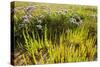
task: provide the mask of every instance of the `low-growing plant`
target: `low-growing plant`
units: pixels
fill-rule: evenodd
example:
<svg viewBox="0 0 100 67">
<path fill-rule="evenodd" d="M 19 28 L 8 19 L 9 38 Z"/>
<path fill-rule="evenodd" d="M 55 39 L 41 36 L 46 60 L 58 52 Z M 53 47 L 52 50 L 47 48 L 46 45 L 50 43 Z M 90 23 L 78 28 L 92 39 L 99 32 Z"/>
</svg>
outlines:
<svg viewBox="0 0 100 67">
<path fill-rule="evenodd" d="M 46 8 L 49 10 L 42 9 L 39 5 L 37 9 L 32 7 L 32 11 L 28 10 L 30 7 L 31 6 L 24 8 L 24 10 L 18 10 L 22 12 L 16 12 L 14 15 L 14 21 L 15 19 L 14 26 L 14 31 L 15 45 L 17 45 L 17 47 L 15 46 L 16 49 L 19 49 L 26 52 L 22 56 L 24 62 L 22 63 L 25 64 L 45 64 L 60 63 L 73 62 L 90 61 L 96 60 L 97 56 L 97 22 L 97 17 L 92 16 L 87 14 L 88 11 L 89 12 L 94 15 L 95 13 L 94 8 L 92 13 L 88 7 L 88 9 L 84 8 L 85 10 L 84 10 L 80 6 L 80 8 L 76 7 L 78 8 L 74 9 L 71 7 L 72 10 L 67 10 L 65 7 L 62 11 L 62 9 L 59 9 L 59 11 L 55 10 L 52 6 L 53 11 L 50 10 L 50 8 Z M 81 9 L 83 10 L 83 11 L 81 11 Z M 86 13 L 85 11 L 86 10 L 87 11 Z M 78 9 L 80 10 L 76 10 L 77 9 Z M 28 11 L 30 12 L 25 12 Z"/>
</svg>

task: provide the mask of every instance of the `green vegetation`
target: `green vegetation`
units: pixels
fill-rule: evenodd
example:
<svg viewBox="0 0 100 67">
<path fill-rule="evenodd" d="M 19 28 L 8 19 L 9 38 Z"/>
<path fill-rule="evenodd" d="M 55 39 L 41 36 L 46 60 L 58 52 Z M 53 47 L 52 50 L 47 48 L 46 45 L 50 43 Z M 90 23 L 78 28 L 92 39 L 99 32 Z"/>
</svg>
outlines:
<svg viewBox="0 0 100 67">
<path fill-rule="evenodd" d="M 85 6 L 79 5 L 81 6 L 76 5 L 54 4 L 41 3 L 37 3 L 15 2 L 14 17 L 14 31 L 15 45 L 14 43 L 15 49 L 20 50 L 24 52 L 22 56 L 24 66 L 26 64 L 47 64 L 58 63 L 77 62 L 88 61 L 92 61 L 96 60 L 97 56 L 97 14 L 97 8 L 94 6 Z M 21 65 L 19 64 L 15 62 L 15 65 Z M 20 60 L 19 61 L 20 63 Z"/>
</svg>

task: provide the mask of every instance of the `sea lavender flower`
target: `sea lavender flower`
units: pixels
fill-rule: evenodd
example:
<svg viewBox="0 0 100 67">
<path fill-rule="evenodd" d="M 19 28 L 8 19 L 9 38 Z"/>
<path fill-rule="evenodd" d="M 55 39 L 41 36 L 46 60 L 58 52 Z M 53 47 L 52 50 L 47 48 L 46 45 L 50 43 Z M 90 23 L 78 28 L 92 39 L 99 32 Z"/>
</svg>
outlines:
<svg viewBox="0 0 100 67">
<path fill-rule="evenodd" d="M 35 26 L 39 29 L 42 29 L 42 26 L 41 25 L 37 25 Z"/>
<path fill-rule="evenodd" d="M 25 11 L 30 13 L 37 8 L 34 6 L 28 6 L 25 10 Z"/>
<path fill-rule="evenodd" d="M 46 14 L 50 15 L 51 13 L 51 11 L 47 11 L 49 12 Z"/>
<path fill-rule="evenodd" d="M 68 13 L 68 10 L 66 9 L 63 11 L 66 13 Z"/>
<path fill-rule="evenodd" d="M 57 14 L 62 14 L 62 11 L 57 11 Z"/>
<path fill-rule="evenodd" d="M 79 22 L 77 22 L 75 18 L 70 18 L 70 22 L 79 26 Z"/>
<path fill-rule="evenodd" d="M 84 23 L 83 22 L 83 21 L 80 16 L 77 16 L 76 18 L 76 22 L 80 24 Z"/>
<path fill-rule="evenodd" d="M 33 16 L 31 14 L 27 14 L 28 18 L 32 18 Z"/>
<path fill-rule="evenodd" d="M 23 22 L 21 23 L 28 23 L 29 22 L 29 18 L 26 14 L 24 17 L 23 15 Z"/>
<path fill-rule="evenodd" d="M 62 12 L 62 15 L 66 15 L 66 13 L 64 12 Z"/>
<path fill-rule="evenodd" d="M 68 10 L 64 9 L 63 11 L 62 9 L 62 14 L 65 15 L 68 13 Z"/>
<path fill-rule="evenodd" d="M 80 20 L 79 24 L 82 24 L 83 22 L 83 20 Z"/>
<path fill-rule="evenodd" d="M 76 23 L 76 19 L 74 18 L 70 18 L 70 22 L 72 23 Z"/>
<path fill-rule="evenodd" d="M 21 7 L 19 7 L 11 9 L 11 13 L 14 13 L 18 12 L 18 9 L 19 11 Z"/>
<path fill-rule="evenodd" d="M 77 15 L 79 14 L 74 13 L 72 17 L 70 18 L 70 22 L 71 22 L 79 26 L 79 25 L 83 23 L 83 21 L 80 16 Z"/>
<path fill-rule="evenodd" d="M 24 23 L 20 23 L 22 24 L 19 24 L 19 29 L 21 29 L 25 27 L 26 26 L 28 25 Z"/>
<path fill-rule="evenodd" d="M 40 20 L 38 20 L 38 23 L 41 24 L 43 22 Z"/>
<path fill-rule="evenodd" d="M 51 12 L 51 8 L 48 8 L 48 13 L 50 16 Z"/>
</svg>

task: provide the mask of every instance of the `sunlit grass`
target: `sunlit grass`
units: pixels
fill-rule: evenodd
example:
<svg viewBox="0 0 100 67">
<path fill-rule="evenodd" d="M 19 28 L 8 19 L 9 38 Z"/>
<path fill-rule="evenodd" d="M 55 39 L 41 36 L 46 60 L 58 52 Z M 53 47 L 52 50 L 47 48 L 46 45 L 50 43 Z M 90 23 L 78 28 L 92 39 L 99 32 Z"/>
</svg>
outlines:
<svg viewBox="0 0 100 67">
<path fill-rule="evenodd" d="M 37 6 L 37 9 L 30 14 L 31 13 L 27 14 L 26 14 L 25 10 L 20 10 L 14 14 L 14 23 L 15 45 L 17 45 L 16 49 L 19 49 L 25 51 L 25 54 L 22 55 L 23 59 L 23 64 L 47 64 L 58 63 L 77 62 L 88 61 L 92 61 L 96 60 L 97 56 L 97 25 L 96 8 L 92 7 L 89 8 L 89 6 L 82 8 L 82 6 L 78 7 L 68 5 L 66 8 L 65 6 L 57 11 L 58 6 L 60 9 L 59 5 L 48 5 L 49 7 L 47 8 L 51 7 L 51 11 L 49 12 L 50 11 L 46 9 L 42 9 L 43 5 L 44 4 L 37 5 L 39 4 L 34 4 L 39 6 Z M 19 6 L 22 5 L 24 5 L 24 7 L 27 7 L 28 3 L 26 5 L 22 4 L 19 4 Z M 68 8 L 68 12 L 64 11 L 66 9 L 67 10 Z M 16 7 L 18 7 L 18 3 L 17 5 L 16 3 Z M 30 18 L 29 14 L 30 15 L 32 16 Z M 76 9 L 73 8 L 75 7 Z M 63 8 L 64 10 L 62 10 Z M 17 64 L 16 62 L 15 64 Z M 88 14 L 89 13 L 91 14 Z"/>
</svg>

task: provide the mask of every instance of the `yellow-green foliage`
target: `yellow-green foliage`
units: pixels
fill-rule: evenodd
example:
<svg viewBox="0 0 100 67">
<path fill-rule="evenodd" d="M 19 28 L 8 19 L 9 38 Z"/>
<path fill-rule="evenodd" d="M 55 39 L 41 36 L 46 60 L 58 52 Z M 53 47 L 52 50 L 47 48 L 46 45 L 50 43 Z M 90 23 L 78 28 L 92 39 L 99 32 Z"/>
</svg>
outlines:
<svg viewBox="0 0 100 67">
<path fill-rule="evenodd" d="M 38 64 L 51 63 L 56 63 L 71 62 L 86 61 L 94 60 L 95 59 L 96 51 L 96 46 L 95 41 L 96 43 L 96 38 L 94 37 L 88 38 L 88 30 L 84 29 L 84 27 L 79 29 L 78 29 L 72 32 L 73 31 L 69 31 L 67 35 L 66 35 L 63 33 L 61 34 L 60 39 L 60 44 L 58 45 L 57 43 L 53 44 L 51 40 L 47 40 L 46 32 L 45 30 L 44 36 L 45 34 L 45 38 L 44 42 L 42 39 L 42 41 L 38 41 L 34 38 L 28 37 L 28 36 L 30 35 L 24 35 L 25 41 L 26 42 L 25 45 L 26 46 L 25 49 L 29 50 L 27 51 L 31 53 L 35 64 L 40 63 Z M 36 56 L 39 54 L 40 60 L 39 58 L 39 62 L 36 58 Z M 50 45 L 48 47 L 44 45 L 46 44 Z M 42 49 L 41 51 L 37 51 L 40 49 Z M 26 38 L 27 36 L 28 38 L 27 40 Z M 45 46 L 41 46 L 41 44 L 43 45 Z M 44 56 L 45 54 L 45 58 Z M 46 50 L 48 51 L 45 51 Z"/>
<path fill-rule="evenodd" d="M 14 26 L 14 31 L 15 33 L 19 33 L 19 35 L 15 36 L 16 38 L 15 42 L 18 42 L 14 44 L 16 44 L 20 47 L 17 48 L 21 48 L 25 50 L 26 51 L 26 55 L 24 56 L 23 54 L 23 56 L 25 63 L 23 64 L 45 64 L 58 63 L 73 62 L 90 61 L 96 60 L 97 56 L 97 28 L 96 22 L 97 20 L 95 16 L 91 16 L 90 14 L 96 15 L 96 11 L 95 7 L 84 6 L 74 6 L 68 5 L 69 6 L 61 5 L 57 5 L 51 4 L 53 5 L 48 4 L 44 4 L 47 5 L 52 9 L 51 14 L 46 14 L 48 13 L 48 10 L 46 9 L 42 9 L 43 4 L 33 3 L 36 5 L 38 5 L 36 10 L 32 14 L 32 18 L 29 18 L 29 19 L 28 23 L 24 24 L 24 27 L 20 28 L 19 27 L 23 20 L 22 16 L 25 15 L 25 11 L 21 10 L 19 10 L 20 12 L 15 13 L 14 16 L 14 21 L 15 19 Z M 83 17 L 82 21 L 83 23 L 79 25 L 75 24 L 70 22 L 70 19 L 73 15 L 73 13 L 77 13 L 79 17 Z M 55 11 L 57 11 L 57 7 L 58 8 L 62 7 L 63 6 L 65 6 L 61 9 L 67 9 L 70 11 L 66 14 L 63 14 L 63 11 L 65 10 L 61 10 L 59 8 L 58 11 L 62 11 L 62 13 L 60 14 L 56 14 Z M 21 6 L 24 7 L 25 7 L 29 4 L 27 3 L 25 3 Z M 15 6 L 17 7 L 21 5 L 21 3 L 20 2 L 18 6 L 17 2 Z M 37 25 L 41 27 L 42 25 L 42 28 L 40 29 L 37 28 Z M 40 17 L 42 15 L 45 17 Z M 40 22 L 42 23 L 37 23 Z M 45 12 L 46 10 L 47 12 Z M 75 10 L 74 8 L 75 7 Z M 39 21 L 40 20 L 42 21 Z"/>
</svg>

